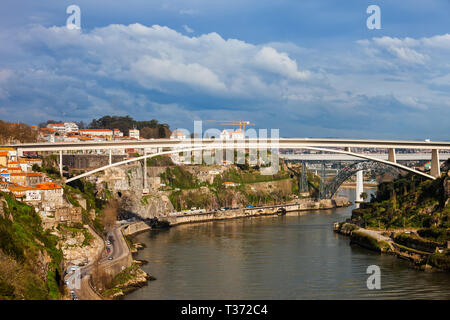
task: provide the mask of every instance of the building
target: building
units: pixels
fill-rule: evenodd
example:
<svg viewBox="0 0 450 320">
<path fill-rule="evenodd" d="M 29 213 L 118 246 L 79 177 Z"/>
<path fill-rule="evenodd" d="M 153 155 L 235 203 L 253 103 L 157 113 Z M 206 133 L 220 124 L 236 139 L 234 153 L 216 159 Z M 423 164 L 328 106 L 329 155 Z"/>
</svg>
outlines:
<svg viewBox="0 0 450 320">
<path fill-rule="evenodd" d="M 139 140 L 140 138 L 140 131 L 137 129 L 130 129 L 129 132 L 129 137 L 134 139 Z"/>
<path fill-rule="evenodd" d="M 10 175 L 10 182 L 21 185 L 22 186 L 34 186 L 38 185 L 42 183 L 44 179 L 42 174 L 37 172 L 11 172 Z"/>
<path fill-rule="evenodd" d="M 220 139 L 229 140 L 233 139 L 234 140 L 238 140 L 246 138 L 243 132 L 239 130 L 233 131 L 229 131 L 225 129 L 225 130 L 222 131 L 220 135 Z"/>
<path fill-rule="evenodd" d="M 57 184 L 52 182 L 46 182 L 44 183 L 38 184 L 35 186 L 41 193 L 41 197 L 42 201 L 46 201 L 47 203 L 51 203 L 52 205 L 61 204 L 64 202 L 63 196 L 64 192 L 63 188 Z"/>
<path fill-rule="evenodd" d="M 57 132 L 64 134 L 66 130 L 64 123 L 49 123 L 51 124 L 47 124 L 46 128 L 54 130 Z"/>
<path fill-rule="evenodd" d="M 55 130 L 55 131 L 60 133 L 61 134 L 65 134 L 72 131 L 74 132 L 78 132 L 79 128 L 77 124 L 73 122 L 66 122 L 62 123 L 53 123 L 47 124 L 47 126 L 46 128 Z"/>
<path fill-rule="evenodd" d="M 186 134 L 181 131 L 180 129 L 177 129 L 173 131 L 170 137 L 170 139 L 174 139 L 185 140 L 187 138 Z"/>
<path fill-rule="evenodd" d="M 2 166 L 7 167 L 8 165 L 9 153 L 5 151 L 0 151 L 0 166 Z"/>
<path fill-rule="evenodd" d="M 64 125 L 65 131 L 64 131 L 65 133 L 74 132 L 78 132 L 79 130 L 79 128 L 77 124 L 73 122 L 65 122 Z"/>
<path fill-rule="evenodd" d="M 9 147 L 2 147 L 4 148 L 0 148 L 0 152 L 7 152 L 8 156 L 8 161 L 17 161 L 17 150 L 13 148 Z"/>
<path fill-rule="evenodd" d="M 123 132 L 122 132 L 118 129 L 114 129 L 113 132 L 114 137 L 123 137 Z"/>
<path fill-rule="evenodd" d="M 113 131 L 109 129 L 79 129 L 79 134 L 85 136 L 93 136 L 112 137 L 113 135 Z"/>
</svg>

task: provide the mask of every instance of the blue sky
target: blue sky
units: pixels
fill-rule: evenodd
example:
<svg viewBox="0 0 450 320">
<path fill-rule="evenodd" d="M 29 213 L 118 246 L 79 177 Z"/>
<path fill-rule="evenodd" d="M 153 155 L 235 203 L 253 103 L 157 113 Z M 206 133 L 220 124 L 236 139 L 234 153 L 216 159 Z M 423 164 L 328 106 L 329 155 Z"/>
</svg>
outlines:
<svg viewBox="0 0 450 320">
<path fill-rule="evenodd" d="M 2 0 L 0 7 L 0 119 L 35 124 L 50 119 L 86 121 L 105 115 L 130 115 L 139 120 L 157 119 L 170 124 L 172 128 L 182 127 L 191 130 L 194 120 L 249 120 L 256 123 L 258 128 L 279 128 L 283 137 L 386 138 L 449 140 L 450 98 L 450 0 L 412 1 L 282 1 L 182 0 L 164 1 L 135 0 L 65 1 Z M 66 7 L 76 3 L 81 9 L 81 31 L 66 29 Z M 381 30 L 369 30 L 366 26 L 366 7 L 376 3 L 381 9 Z"/>
</svg>

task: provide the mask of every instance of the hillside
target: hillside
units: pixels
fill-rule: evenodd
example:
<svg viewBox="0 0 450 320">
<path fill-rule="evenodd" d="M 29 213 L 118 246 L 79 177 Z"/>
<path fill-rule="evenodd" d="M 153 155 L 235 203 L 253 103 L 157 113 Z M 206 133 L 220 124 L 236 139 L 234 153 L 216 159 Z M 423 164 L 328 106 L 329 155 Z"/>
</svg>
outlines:
<svg viewBox="0 0 450 320">
<path fill-rule="evenodd" d="M 58 238 L 42 228 L 40 218 L 34 208 L 16 200 L 8 194 L 0 193 L 0 200 L 1 204 L 0 211 L 0 300 L 27 299 L 59 299 L 61 294 L 59 285 L 61 272 L 62 252 L 57 246 Z"/>
<path fill-rule="evenodd" d="M 380 184 L 377 189 L 376 196 L 371 199 L 370 203 L 363 204 L 360 209 L 353 210 L 352 220 L 360 224 L 368 227 L 385 229 L 396 228 L 435 228 L 446 229 L 450 228 L 450 202 L 448 201 L 449 195 L 449 171 L 445 170 L 440 178 L 435 180 L 431 180 L 415 175 L 411 174 L 398 178 L 391 182 L 385 182 Z"/>
<path fill-rule="evenodd" d="M 156 120 L 144 121 L 139 121 L 135 120 L 129 116 L 111 116 L 107 115 L 109 116 L 104 116 L 98 119 L 93 119 L 89 125 L 89 128 L 102 129 L 118 129 L 128 136 L 128 130 L 135 128 L 140 130 L 140 134 L 142 137 L 147 139 L 152 138 L 166 138 L 170 137 L 171 132 L 167 124 L 160 123 Z"/>
</svg>

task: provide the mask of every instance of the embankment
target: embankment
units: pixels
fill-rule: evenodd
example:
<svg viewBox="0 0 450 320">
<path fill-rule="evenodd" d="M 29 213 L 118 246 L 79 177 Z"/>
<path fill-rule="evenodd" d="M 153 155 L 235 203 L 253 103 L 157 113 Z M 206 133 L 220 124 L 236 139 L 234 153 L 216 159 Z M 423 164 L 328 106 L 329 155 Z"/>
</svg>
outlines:
<svg viewBox="0 0 450 320">
<path fill-rule="evenodd" d="M 348 206 L 350 203 L 347 198 L 343 197 L 331 200 L 330 199 L 317 201 L 310 199 L 305 199 L 290 203 L 268 206 L 235 209 L 222 211 L 218 210 L 202 213 L 192 213 L 172 215 L 161 219 L 164 221 L 168 221 L 171 226 L 182 224 L 219 220 L 233 219 L 247 217 L 283 214 L 287 212 L 294 212 L 312 210 L 317 210 L 330 209 L 338 207 Z"/>
<path fill-rule="evenodd" d="M 440 243 L 421 238 L 413 232 L 406 233 L 401 231 L 378 231 L 361 228 L 354 224 L 345 222 L 341 223 L 335 223 L 333 228 L 335 232 L 351 237 L 350 244 L 356 244 L 370 250 L 382 253 L 393 254 L 402 259 L 409 261 L 413 267 L 420 270 L 433 271 L 441 271 L 450 272 L 450 257 L 447 250 Z"/>
</svg>

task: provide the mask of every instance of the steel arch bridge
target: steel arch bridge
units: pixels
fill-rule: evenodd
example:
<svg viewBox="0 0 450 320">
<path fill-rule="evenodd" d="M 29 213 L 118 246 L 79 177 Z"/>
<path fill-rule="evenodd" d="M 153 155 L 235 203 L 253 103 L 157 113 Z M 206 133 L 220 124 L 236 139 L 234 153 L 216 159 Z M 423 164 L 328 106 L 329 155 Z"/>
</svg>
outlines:
<svg viewBox="0 0 450 320">
<path fill-rule="evenodd" d="M 342 184 L 349 178 L 354 175 L 359 171 L 364 170 L 369 170 L 374 171 L 377 173 L 384 173 L 388 172 L 392 174 L 396 175 L 400 173 L 400 169 L 386 164 L 374 161 L 360 161 L 352 164 L 346 167 L 341 169 L 338 174 L 334 177 L 332 181 L 326 185 L 325 191 L 323 197 L 330 199 L 337 191 Z"/>
</svg>

